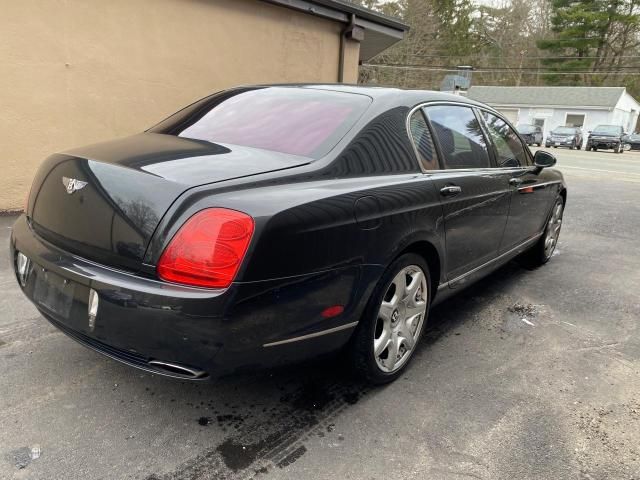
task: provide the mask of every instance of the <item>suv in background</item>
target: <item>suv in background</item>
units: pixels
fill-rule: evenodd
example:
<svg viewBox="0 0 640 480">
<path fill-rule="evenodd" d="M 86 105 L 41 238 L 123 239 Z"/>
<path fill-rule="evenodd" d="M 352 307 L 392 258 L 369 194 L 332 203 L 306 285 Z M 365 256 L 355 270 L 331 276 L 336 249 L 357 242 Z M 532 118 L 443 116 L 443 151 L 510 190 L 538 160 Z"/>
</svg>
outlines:
<svg viewBox="0 0 640 480">
<path fill-rule="evenodd" d="M 541 146 L 543 141 L 543 135 L 542 128 L 539 126 L 528 124 L 523 124 L 516 127 L 517 130 L 525 141 L 527 145 L 537 144 L 537 146 Z"/>
<path fill-rule="evenodd" d="M 626 141 L 627 137 L 622 126 L 616 125 L 598 125 L 593 131 L 589 132 L 589 135 L 586 146 L 586 150 L 591 150 L 596 151 L 599 149 L 610 149 L 619 154 L 623 153 L 624 149 L 624 142 Z"/>
<path fill-rule="evenodd" d="M 562 126 L 556 128 L 550 132 L 546 140 L 545 145 L 546 149 L 552 146 L 555 148 L 560 147 L 568 147 L 571 149 L 581 149 L 583 141 L 583 135 L 581 129 L 577 127 L 567 126 Z"/>
</svg>

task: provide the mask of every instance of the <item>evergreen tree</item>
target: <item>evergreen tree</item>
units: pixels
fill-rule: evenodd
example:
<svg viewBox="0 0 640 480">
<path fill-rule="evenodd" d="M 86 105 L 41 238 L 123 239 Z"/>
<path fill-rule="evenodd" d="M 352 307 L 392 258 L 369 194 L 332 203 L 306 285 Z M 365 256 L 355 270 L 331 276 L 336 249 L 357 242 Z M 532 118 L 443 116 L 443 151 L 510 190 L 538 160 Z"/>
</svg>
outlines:
<svg viewBox="0 0 640 480">
<path fill-rule="evenodd" d="M 637 0 L 553 0 L 552 5 L 551 29 L 555 35 L 551 38 L 538 41 L 538 45 L 540 49 L 549 53 L 549 57 L 542 62 L 549 71 L 559 72 L 546 76 L 546 82 L 552 84 L 576 84 L 595 85 L 605 83 L 608 73 L 620 71 L 623 66 L 625 50 L 638 47 L 638 32 L 639 18 L 637 8 Z M 580 74 L 579 72 L 599 72 L 603 75 Z M 576 75 L 561 75 L 575 71 Z"/>
</svg>

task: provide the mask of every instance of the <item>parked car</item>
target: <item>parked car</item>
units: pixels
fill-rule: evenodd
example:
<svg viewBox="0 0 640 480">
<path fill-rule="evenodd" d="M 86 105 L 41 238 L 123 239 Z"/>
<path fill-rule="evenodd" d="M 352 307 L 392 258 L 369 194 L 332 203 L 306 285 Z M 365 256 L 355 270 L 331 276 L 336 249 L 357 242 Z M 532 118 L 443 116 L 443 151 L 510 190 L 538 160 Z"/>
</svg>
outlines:
<svg viewBox="0 0 640 480">
<path fill-rule="evenodd" d="M 539 126 L 527 124 L 522 124 L 517 127 L 518 131 L 527 144 L 528 145 L 534 145 L 541 146 L 543 142 L 543 132 L 541 127 Z"/>
<path fill-rule="evenodd" d="M 629 135 L 625 142 L 627 144 L 630 146 L 630 150 L 640 150 L 640 134 L 636 133 Z"/>
<path fill-rule="evenodd" d="M 577 127 L 571 127 L 565 126 L 563 127 L 557 127 L 549 133 L 545 142 L 545 147 L 548 148 L 553 146 L 554 148 L 561 147 L 568 147 L 571 149 L 581 149 L 583 141 L 583 137 L 581 129 Z"/>
<path fill-rule="evenodd" d="M 202 99 L 143 133 L 49 156 L 35 176 L 25 212 L 14 225 L 9 246 L 18 284 L 47 320 L 81 344 L 134 367 L 177 378 L 201 380 L 233 372 L 281 364 L 346 349 L 354 369 L 374 384 L 395 380 L 406 367 L 424 330 L 430 308 L 518 255 L 535 265 L 549 261 L 558 240 L 566 196 L 566 185 L 551 153 L 537 151 L 535 157 L 500 113 L 480 103 L 437 92 L 327 85 L 237 87 Z"/>
<path fill-rule="evenodd" d="M 596 151 L 599 149 L 609 149 L 620 154 L 624 152 L 624 142 L 627 137 L 622 126 L 616 125 L 598 125 L 594 130 L 590 132 L 588 138 L 586 146 L 586 150 L 591 150 Z"/>
</svg>

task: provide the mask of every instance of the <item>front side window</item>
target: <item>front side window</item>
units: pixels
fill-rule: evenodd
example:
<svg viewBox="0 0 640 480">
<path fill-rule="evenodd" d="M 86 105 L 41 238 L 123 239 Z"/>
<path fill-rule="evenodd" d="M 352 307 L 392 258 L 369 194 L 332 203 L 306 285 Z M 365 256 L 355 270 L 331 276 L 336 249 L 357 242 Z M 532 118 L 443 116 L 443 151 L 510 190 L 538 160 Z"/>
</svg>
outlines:
<svg viewBox="0 0 640 480">
<path fill-rule="evenodd" d="M 497 161 L 498 167 L 517 167 L 527 165 L 527 155 L 523 145 L 516 133 L 511 128 L 508 124 L 498 117 L 484 110 L 483 113 L 488 132 L 495 146 L 497 157 Z"/>
<path fill-rule="evenodd" d="M 278 87 L 257 88 L 229 90 L 206 98 L 175 114 L 151 129 L 150 132 L 172 135 L 214 143 L 244 146 L 313 158 L 317 159 L 327 154 L 352 127 L 371 103 L 370 97 L 364 95 L 308 88 Z"/>
<path fill-rule="evenodd" d="M 412 139 L 416 148 L 418 154 L 418 158 L 424 170 L 435 170 L 439 168 L 438 162 L 434 147 L 432 138 L 423 114 L 421 110 L 418 110 L 412 114 L 409 122 Z"/>
<path fill-rule="evenodd" d="M 441 149 L 445 168 L 454 169 L 483 168 L 490 168 L 490 163 L 487 145 L 479 122 L 471 108 L 458 106 L 443 105 L 426 107 L 426 111 Z"/>
</svg>

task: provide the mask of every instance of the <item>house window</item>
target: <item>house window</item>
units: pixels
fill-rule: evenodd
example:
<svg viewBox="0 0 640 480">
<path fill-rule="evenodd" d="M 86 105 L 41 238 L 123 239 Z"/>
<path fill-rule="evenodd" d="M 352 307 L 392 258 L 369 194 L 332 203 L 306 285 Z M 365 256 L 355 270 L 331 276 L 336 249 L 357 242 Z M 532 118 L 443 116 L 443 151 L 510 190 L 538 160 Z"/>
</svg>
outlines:
<svg viewBox="0 0 640 480">
<path fill-rule="evenodd" d="M 584 114 L 567 114 L 566 116 L 565 125 L 568 126 L 577 127 L 582 128 L 584 124 L 585 116 Z"/>
<path fill-rule="evenodd" d="M 533 122 L 534 125 L 539 127 L 544 131 L 545 118 L 535 118 Z"/>
</svg>

